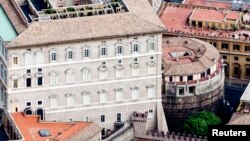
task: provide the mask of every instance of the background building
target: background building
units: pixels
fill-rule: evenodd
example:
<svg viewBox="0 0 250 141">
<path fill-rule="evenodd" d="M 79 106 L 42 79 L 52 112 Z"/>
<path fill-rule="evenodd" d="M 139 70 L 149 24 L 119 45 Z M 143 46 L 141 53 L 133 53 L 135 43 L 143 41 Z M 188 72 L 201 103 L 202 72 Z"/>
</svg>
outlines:
<svg viewBox="0 0 250 141">
<path fill-rule="evenodd" d="M 6 107 L 7 95 L 7 76 L 8 78 L 7 73 L 7 49 L 5 47 L 3 39 L 0 36 L 0 106 L 1 108 Z"/>
<path fill-rule="evenodd" d="M 23 112 L 26 114 L 36 114 L 41 115 L 41 120 L 52 121 L 92 121 L 103 127 L 102 136 L 113 133 L 116 129 L 131 121 L 131 116 L 134 111 L 139 111 L 148 112 L 150 124 L 148 128 L 166 131 L 167 127 L 161 101 L 161 90 L 162 80 L 161 69 L 162 33 L 166 29 L 154 12 L 147 1 L 141 0 L 126 0 L 118 2 L 106 1 L 103 3 L 93 1 L 90 5 L 77 5 L 74 3 L 66 3 L 71 9 L 55 5 L 50 0 L 49 7 L 52 12 L 37 7 L 35 2 L 28 5 L 32 7 L 28 10 L 35 12 L 31 17 L 26 17 L 29 23 L 29 27 L 8 44 L 9 54 L 9 86 L 8 111 L 13 112 Z M 16 6 L 24 6 L 17 1 Z M 102 6 L 101 11 L 95 6 Z M 46 3 L 45 8 L 49 8 Z M 107 11 L 111 9 L 112 13 Z"/>
<path fill-rule="evenodd" d="M 224 93 L 224 70 L 222 64 L 223 63 L 218 51 L 210 44 L 200 40 L 191 38 L 185 38 L 177 37 L 175 38 L 166 38 L 163 43 L 163 78 L 163 87 L 165 88 L 163 94 L 163 106 L 169 127 L 170 131 L 174 131 L 180 127 L 184 122 L 187 117 L 193 113 L 203 110 L 212 111 L 216 113 L 220 110 L 222 110 Z"/>
<path fill-rule="evenodd" d="M 226 81 L 230 83 L 236 83 L 246 85 L 248 84 L 250 77 L 250 61 L 249 54 L 250 50 L 249 33 L 248 22 L 244 22 L 243 17 L 247 19 L 249 13 L 243 13 L 236 11 L 231 11 L 227 9 L 216 9 L 216 7 L 197 6 L 186 4 L 166 3 L 164 8 L 160 11 L 160 17 L 163 23 L 167 26 L 168 30 L 165 34 L 163 38 L 167 38 L 173 36 L 179 36 L 197 38 L 207 42 L 211 44 L 218 49 L 226 65 L 225 70 Z"/>
</svg>

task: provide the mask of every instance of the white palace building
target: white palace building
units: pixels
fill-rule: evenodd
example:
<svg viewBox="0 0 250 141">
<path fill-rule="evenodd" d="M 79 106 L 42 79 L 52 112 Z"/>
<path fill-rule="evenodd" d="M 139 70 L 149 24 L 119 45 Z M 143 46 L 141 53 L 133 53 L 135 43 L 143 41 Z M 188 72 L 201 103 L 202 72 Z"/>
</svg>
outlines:
<svg viewBox="0 0 250 141">
<path fill-rule="evenodd" d="M 45 0 L 48 9 L 39 11 L 29 0 L 28 2 L 32 15 L 26 18 L 30 20 L 27 28 L 12 41 L 7 46 L 9 52 L 8 77 L 8 94 L 7 107 L 9 112 L 23 112 L 26 114 L 36 114 L 41 115 L 41 120 L 52 121 L 89 121 L 94 122 L 106 130 L 114 130 L 116 124 L 130 122 L 134 111 L 147 112 L 149 121 L 152 121 L 148 128 L 167 131 L 166 121 L 161 102 L 162 72 L 161 68 L 162 60 L 162 34 L 166 29 L 152 9 L 147 0 L 119 0 L 116 2 L 108 0 L 102 1 L 95 0 L 88 3 L 78 3 L 74 0 L 61 1 L 51 0 Z M 17 7 L 23 4 L 21 0 L 16 0 Z"/>
</svg>

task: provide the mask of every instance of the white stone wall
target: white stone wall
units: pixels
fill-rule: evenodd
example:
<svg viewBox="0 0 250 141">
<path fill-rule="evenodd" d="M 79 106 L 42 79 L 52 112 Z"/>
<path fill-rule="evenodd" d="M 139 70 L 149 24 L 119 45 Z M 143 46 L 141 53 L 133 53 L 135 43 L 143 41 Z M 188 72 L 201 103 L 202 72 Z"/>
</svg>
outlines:
<svg viewBox="0 0 250 141">
<path fill-rule="evenodd" d="M 93 121 L 103 127 L 112 129 L 117 113 L 122 113 L 122 120 L 125 121 L 130 120 L 130 116 L 134 110 L 144 112 L 155 108 L 156 103 L 161 103 L 161 60 L 162 34 L 156 34 L 154 35 L 148 35 L 100 40 L 79 42 L 72 43 L 56 44 L 44 46 L 37 46 L 26 48 L 10 48 L 9 51 L 9 92 L 9 98 L 8 102 L 9 106 L 8 110 L 12 112 L 18 111 L 22 111 L 27 107 L 25 102 L 32 102 L 31 110 L 35 113 L 36 109 L 41 108 L 45 110 L 45 119 L 50 120 L 65 121 L 71 118 L 74 120 L 83 120 L 85 116 L 89 117 L 89 120 Z M 124 76 L 120 78 L 115 78 L 115 70 L 114 66 L 118 64 L 118 59 L 121 59 L 124 73 Z M 104 80 L 100 80 L 98 67 L 101 66 L 104 60 L 106 63 L 108 78 Z M 131 71 L 131 65 L 134 61 L 134 58 L 138 58 L 139 68 L 139 76 L 132 76 Z M 91 72 L 91 77 L 90 81 L 82 81 L 82 68 L 89 68 Z M 50 85 L 49 73 L 54 71 L 58 72 L 58 84 L 54 85 Z M 102 43 L 102 40 L 106 42 L 108 53 L 106 57 L 100 57 L 99 47 Z M 42 67 L 43 85 L 37 87 L 36 82 L 37 69 Z M 65 71 L 69 69 L 73 70 L 75 82 L 71 83 L 66 83 L 66 76 Z M 49 51 L 52 49 L 56 49 L 58 54 L 58 61 L 53 63 L 50 62 Z M 25 62 L 24 55 L 27 51 L 28 48 L 32 55 L 32 65 L 28 66 L 25 66 Z M 120 39 L 124 50 L 123 55 L 117 56 L 115 52 L 115 44 L 119 42 Z M 27 69 L 31 69 L 32 86 L 26 89 L 26 77 L 25 77 Z M 123 94 L 123 100 L 120 102 L 115 101 L 115 93 L 114 89 L 122 88 Z M 136 40 L 138 40 L 140 47 L 140 53 L 134 54 L 131 53 L 131 45 Z M 42 50 L 44 58 L 44 64 L 36 65 L 36 52 Z M 153 60 L 156 70 L 155 74 L 148 74 L 148 62 L 152 61 L 149 57 L 154 56 Z M 91 57 L 87 59 L 82 57 L 82 47 L 84 47 L 87 46 L 91 49 Z M 100 94 L 97 92 L 101 90 L 105 90 L 107 95 L 107 102 L 104 104 L 100 104 Z M 73 49 L 74 55 L 74 59 L 70 61 L 67 61 L 66 56 L 66 49 L 70 47 Z M 156 91 L 156 96 L 153 98 L 147 98 L 148 91 L 147 90 L 149 86 L 154 86 Z M 132 100 L 132 87 L 138 87 L 140 95 L 138 100 Z M 83 92 L 89 92 L 90 98 L 90 105 L 83 105 Z M 156 50 L 154 51 L 148 51 L 148 40 L 154 38 Z M 74 97 L 74 105 L 70 107 L 67 107 L 67 95 L 70 94 Z M 57 108 L 51 108 L 51 95 L 57 98 Z M 107 122 L 100 124 L 100 115 L 107 115 L 106 118 Z M 18 65 L 13 66 L 13 56 L 18 56 Z M 18 79 L 18 88 L 13 88 L 13 78 Z M 42 105 L 38 105 L 38 100 L 44 101 Z"/>
</svg>

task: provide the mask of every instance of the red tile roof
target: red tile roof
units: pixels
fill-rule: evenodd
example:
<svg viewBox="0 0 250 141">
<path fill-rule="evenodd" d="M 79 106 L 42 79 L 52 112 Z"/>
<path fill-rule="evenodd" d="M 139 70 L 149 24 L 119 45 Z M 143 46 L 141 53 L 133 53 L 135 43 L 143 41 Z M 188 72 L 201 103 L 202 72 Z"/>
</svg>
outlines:
<svg viewBox="0 0 250 141">
<path fill-rule="evenodd" d="M 207 0 L 186 0 L 182 3 L 184 4 L 188 4 L 192 5 L 203 6 L 214 7 L 224 9 L 231 9 L 231 3 L 229 2 L 211 1 Z"/>
<path fill-rule="evenodd" d="M 12 116 L 16 124 L 23 136 L 25 140 L 26 141 L 32 141 L 34 140 L 39 141 L 43 141 L 47 139 L 55 139 L 57 140 L 66 139 L 72 136 L 77 133 L 81 130 L 91 125 L 93 123 L 81 122 L 45 122 L 39 121 L 39 117 L 36 115 L 24 115 L 24 114 L 20 112 L 18 113 L 12 113 Z M 49 131 L 51 135 L 52 136 L 46 137 L 42 137 L 39 135 L 39 131 L 44 129 Z"/>
<path fill-rule="evenodd" d="M 225 16 L 222 12 L 215 10 L 199 9 L 194 9 L 194 11 L 193 11 L 191 16 L 190 19 L 205 21 L 211 21 L 218 22 L 222 22 Z"/>
<path fill-rule="evenodd" d="M 226 15 L 226 19 L 229 20 L 237 20 L 240 16 L 240 12 L 235 11 L 231 11 L 227 14 Z"/>
<path fill-rule="evenodd" d="M 229 38 L 233 39 L 232 36 L 232 35 L 236 35 L 235 38 L 235 39 L 239 39 L 245 40 L 245 37 L 243 36 L 238 36 L 238 34 L 242 34 L 241 35 L 244 33 L 250 34 L 250 32 L 249 32 L 245 30 L 231 31 L 215 30 L 203 28 L 192 27 L 188 25 L 188 19 L 192 13 L 194 6 L 187 6 L 189 7 L 183 6 L 177 6 L 171 5 L 173 6 L 167 5 L 166 6 L 163 12 L 160 16 L 160 18 L 163 23 L 167 28 L 168 32 L 171 33 L 177 34 L 179 32 L 182 34 L 198 36 L 221 38 Z"/>
</svg>

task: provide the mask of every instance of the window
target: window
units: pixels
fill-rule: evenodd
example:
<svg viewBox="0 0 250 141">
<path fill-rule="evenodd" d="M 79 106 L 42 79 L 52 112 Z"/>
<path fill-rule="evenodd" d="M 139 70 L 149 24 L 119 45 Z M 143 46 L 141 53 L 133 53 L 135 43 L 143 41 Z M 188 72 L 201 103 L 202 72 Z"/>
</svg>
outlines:
<svg viewBox="0 0 250 141">
<path fill-rule="evenodd" d="M 83 75 L 82 73 L 83 77 L 82 75 L 83 78 L 83 81 L 89 81 L 91 77 L 90 70 L 86 68 L 82 70 Z"/>
<path fill-rule="evenodd" d="M 38 77 L 37 80 L 37 84 L 38 86 L 42 86 L 43 84 L 43 77 Z"/>
<path fill-rule="evenodd" d="M 153 60 L 154 58 L 154 56 L 150 56 L 150 60 Z"/>
<path fill-rule="evenodd" d="M 234 57 L 234 60 L 238 61 L 236 60 L 240 59 L 238 57 Z"/>
<path fill-rule="evenodd" d="M 205 77 L 205 72 L 204 72 L 202 73 L 201 74 L 201 78 Z"/>
<path fill-rule="evenodd" d="M 18 88 L 18 79 L 13 79 L 13 88 Z"/>
<path fill-rule="evenodd" d="M 66 96 L 67 102 L 67 107 L 73 106 L 74 104 L 74 96 L 70 94 L 66 95 L 67 97 Z"/>
<path fill-rule="evenodd" d="M 101 115 L 101 123 L 104 123 L 105 121 L 105 115 Z"/>
<path fill-rule="evenodd" d="M 122 62 L 122 60 L 118 60 L 118 64 L 121 64 Z"/>
<path fill-rule="evenodd" d="M 26 71 L 27 74 L 30 74 L 31 72 L 30 68 L 29 70 L 28 68 Z"/>
<path fill-rule="evenodd" d="M 249 80 L 250 76 L 250 67 L 247 67 L 245 71 L 246 71 L 246 76 Z"/>
<path fill-rule="evenodd" d="M 40 72 L 42 72 L 42 68 L 38 68 L 38 72 L 42 73 Z"/>
<path fill-rule="evenodd" d="M 30 52 L 26 52 L 25 55 L 25 66 L 29 66 L 32 65 L 32 61 L 33 61 L 32 57 L 32 53 Z"/>
<path fill-rule="evenodd" d="M 123 77 L 123 72 L 124 72 L 122 68 L 116 68 L 116 77 L 118 78 L 119 77 Z"/>
<path fill-rule="evenodd" d="M 152 98 L 156 97 L 155 87 L 153 86 L 149 86 L 147 90 L 148 90 L 148 98 Z"/>
<path fill-rule="evenodd" d="M 122 117 L 121 113 L 117 113 L 116 118 L 116 122 L 122 122 Z"/>
<path fill-rule="evenodd" d="M 16 57 L 13 57 L 13 65 L 18 65 L 18 57 L 14 56 Z"/>
<path fill-rule="evenodd" d="M 84 59 L 85 58 L 89 58 L 90 56 L 90 49 L 84 49 L 83 54 Z"/>
<path fill-rule="evenodd" d="M 149 42 L 149 51 L 151 51 L 155 50 L 155 43 L 151 42 L 150 44 Z"/>
<path fill-rule="evenodd" d="M 173 77 L 171 76 L 169 76 L 169 82 L 172 82 L 173 81 Z"/>
<path fill-rule="evenodd" d="M 73 58 L 73 52 L 74 51 L 71 50 L 67 51 L 67 58 L 68 60 L 72 60 Z"/>
<path fill-rule="evenodd" d="M 50 50 L 50 61 L 53 62 L 57 61 L 57 51 L 55 49 L 51 49 L 53 50 Z"/>
<path fill-rule="evenodd" d="M 107 48 L 105 47 L 101 47 L 101 48 L 100 52 L 101 56 L 106 56 L 107 54 Z"/>
<path fill-rule="evenodd" d="M 123 99 L 122 90 L 116 90 L 115 93 L 116 101 L 122 101 Z"/>
<path fill-rule="evenodd" d="M 134 43 L 133 45 L 132 52 L 135 53 L 139 53 L 139 44 L 138 43 Z"/>
<path fill-rule="evenodd" d="M 56 72 L 52 72 L 49 74 L 50 78 L 50 85 L 53 85 L 58 84 L 58 74 Z"/>
<path fill-rule="evenodd" d="M 31 79 L 32 78 L 26 78 L 26 87 L 31 87 L 31 81 L 32 83 Z"/>
<path fill-rule="evenodd" d="M 42 52 L 41 51 L 37 51 L 39 52 L 36 52 L 36 64 L 43 64 L 44 62 L 44 56 Z"/>
<path fill-rule="evenodd" d="M 156 70 L 155 65 L 148 65 L 148 74 L 155 74 L 156 72 Z"/>
<path fill-rule="evenodd" d="M 227 57 L 226 55 L 225 55 L 223 55 L 223 59 L 225 59 L 226 61 Z"/>
<path fill-rule="evenodd" d="M 221 45 L 222 49 L 228 49 L 228 44 L 226 43 L 222 43 Z"/>
<path fill-rule="evenodd" d="M 250 58 L 246 58 L 246 61 L 249 62 L 250 62 Z"/>
<path fill-rule="evenodd" d="M 233 45 L 233 50 L 235 50 L 239 51 L 240 49 L 240 45 Z"/>
<path fill-rule="evenodd" d="M 123 51 L 123 47 L 120 45 L 118 45 L 117 48 L 117 55 L 122 55 Z"/>
<path fill-rule="evenodd" d="M 69 69 L 69 70 L 66 71 L 66 83 L 73 83 L 74 81 L 74 75 L 73 71 Z"/>
<path fill-rule="evenodd" d="M 56 97 L 52 97 L 51 99 L 50 97 L 50 104 L 51 108 L 57 108 L 57 98 Z"/>
<path fill-rule="evenodd" d="M 180 76 L 180 82 L 184 81 L 183 80 L 183 76 Z"/>
<path fill-rule="evenodd" d="M 179 89 L 179 95 L 184 95 L 184 89 L 185 88 L 181 87 Z"/>
<path fill-rule="evenodd" d="M 189 76 L 188 77 L 188 81 L 189 81 L 193 80 L 193 76 L 191 75 Z"/>
<path fill-rule="evenodd" d="M 134 63 L 137 63 L 138 62 L 138 58 L 134 58 Z"/>
<path fill-rule="evenodd" d="M 211 70 L 209 68 L 207 71 L 207 75 L 210 75 L 211 74 Z M 192 77 L 192 79 L 193 79 L 193 78 Z"/>
<path fill-rule="evenodd" d="M 217 47 L 217 46 L 216 42 L 211 42 L 209 43 L 215 47 Z"/>
<path fill-rule="evenodd" d="M 108 76 L 107 71 L 107 70 L 102 71 L 102 69 L 99 73 L 99 78 L 102 79 L 107 79 L 107 74 Z"/>
<path fill-rule="evenodd" d="M 139 88 L 136 87 L 132 89 L 132 100 L 140 99 L 139 98 Z"/>
<path fill-rule="evenodd" d="M 26 102 L 26 106 L 29 107 L 31 107 L 32 106 L 31 102 Z"/>
<path fill-rule="evenodd" d="M 38 101 L 37 104 L 38 105 L 43 105 L 42 101 Z"/>
<path fill-rule="evenodd" d="M 139 76 L 139 67 L 132 67 L 132 76 Z"/>
<path fill-rule="evenodd" d="M 250 51 L 250 46 L 245 46 L 245 51 Z"/>
<path fill-rule="evenodd" d="M 100 101 L 101 105 L 102 103 L 106 103 L 107 102 L 107 98 L 106 93 L 105 91 L 101 92 L 100 93 Z"/>
<path fill-rule="evenodd" d="M 83 97 L 83 105 L 89 105 L 90 103 L 90 95 L 88 94 L 84 94 Z"/>
<path fill-rule="evenodd" d="M 150 109 L 148 112 L 148 118 L 153 118 L 154 116 L 154 110 Z"/>
</svg>

